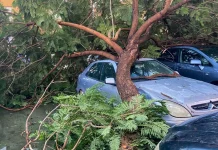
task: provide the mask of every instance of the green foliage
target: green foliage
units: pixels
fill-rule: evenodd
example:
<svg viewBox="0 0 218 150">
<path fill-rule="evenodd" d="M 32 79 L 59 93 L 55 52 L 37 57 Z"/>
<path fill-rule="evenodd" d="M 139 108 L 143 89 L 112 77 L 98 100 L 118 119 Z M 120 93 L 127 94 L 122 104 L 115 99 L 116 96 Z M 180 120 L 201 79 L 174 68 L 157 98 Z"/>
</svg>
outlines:
<svg viewBox="0 0 218 150">
<path fill-rule="evenodd" d="M 189 9 L 186 7 L 181 7 L 177 12 L 177 14 L 181 14 L 182 16 L 190 14 L 189 13 Z"/>
<path fill-rule="evenodd" d="M 0 103 L 13 107 L 18 107 L 19 104 L 24 105 L 30 99 L 34 97 L 36 99 L 59 71 L 62 70 L 60 74 L 56 79 L 66 82 L 51 86 L 53 94 L 59 90 L 64 93 L 70 93 L 75 91 L 74 87 L 78 75 L 88 63 L 85 58 L 64 61 L 39 87 L 39 85 L 42 79 L 54 66 L 62 55 L 65 54 L 87 50 L 104 50 L 111 49 L 105 42 L 83 31 L 73 28 L 57 26 L 57 21 L 60 20 L 81 24 L 89 27 L 106 35 L 114 28 L 115 32 L 120 28 L 130 28 L 132 16 L 131 1 L 127 0 L 123 0 L 124 4 L 118 0 L 113 2 L 111 6 L 113 14 L 114 25 L 112 25 L 112 18 L 110 8 L 110 1 L 106 0 L 97 0 L 93 1 L 94 6 L 88 0 L 63 0 L 48 1 L 40 0 L 34 1 L 14 0 L 14 6 L 18 7 L 19 11 L 13 15 L 9 13 L 0 13 L 0 61 L 1 65 L 0 84 Z M 213 1 L 194 0 L 189 5 L 185 5 L 174 14 L 167 16 L 165 20 L 161 20 L 152 26 L 151 32 L 151 36 L 159 40 L 163 47 L 166 45 L 181 43 L 185 44 L 186 40 L 191 43 L 197 42 L 201 44 L 202 40 L 207 43 L 217 44 L 217 32 L 218 18 L 216 14 L 218 13 L 216 8 L 218 4 Z M 164 1 L 160 1 L 154 4 L 155 0 L 139 0 L 139 27 L 147 19 L 155 13 L 150 9 L 155 7 L 157 11 L 163 9 Z M 143 57 L 151 57 L 155 58 L 159 55 L 156 50 L 160 49 L 150 40 L 139 46 Z M 128 31 L 121 31 L 117 43 L 126 48 L 126 43 L 128 35 Z M 29 22 L 35 22 L 37 25 L 25 25 Z M 181 0 L 174 0 L 172 4 L 173 6 Z M 21 54 L 25 58 L 19 59 L 18 54 Z M 6 11 L 1 5 L 0 11 Z M 9 37 L 14 39 L 8 42 Z M 30 60 L 30 63 L 25 63 L 26 60 Z"/>
<path fill-rule="evenodd" d="M 215 1 L 209 1 L 198 0 L 194 1 L 191 1 L 189 4 L 182 7 L 176 11 L 176 15 L 172 15 L 167 17 L 167 25 L 165 22 L 163 25 L 167 30 L 168 31 L 161 36 L 161 37 L 165 37 L 165 40 L 167 40 L 167 44 L 194 44 L 201 45 L 218 44 L 217 37 L 218 30 L 217 29 L 218 16 L 216 15 L 217 13 L 217 9 L 218 3 Z"/>
<path fill-rule="evenodd" d="M 131 102 L 123 102 L 116 106 L 112 106 L 114 105 L 110 102 L 106 103 L 106 99 L 101 93 L 97 92 L 96 88 L 92 88 L 87 90 L 85 94 L 81 95 L 59 95 L 58 97 L 54 97 L 55 101 L 61 104 L 61 108 L 57 112 L 53 114 L 52 122 L 46 124 L 45 126 L 47 130 L 45 130 L 41 133 L 47 137 L 52 133 L 55 132 L 59 135 L 57 140 L 60 145 L 64 143 L 66 133 L 69 131 L 71 132 L 68 143 L 66 149 L 71 149 L 76 143 L 80 136 L 82 137 L 77 149 L 92 149 L 90 150 L 104 149 L 119 150 L 121 138 L 125 136 L 134 136 L 135 138 L 131 140 L 131 144 L 136 147 L 141 148 L 152 149 L 159 140 L 164 137 L 168 129 L 168 127 L 164 122 L 161 117 L 167 113 L 166 107 L 155 105 L 154 104 L 155 101 L 151 100 L 146 100 L 141 96 L 135 96 Z"/>
<path fill-rule="evenodd" d="M 143 49 L 141 50 L 142 52 L 142 57 L 158 58 L 160 54 L 159 49 L 160 51 L 160 48 L 156 46 L 152 45 L 149 45 L 147 49 Z"/>
<path fill-rule="evenodd" d="M 82 58 L 75 60 L 65 60 L 62 65 L 40 85 L 41 80 L 43 79 L 59 60 L 64 53 L 70 53 L 76 51 L 80 51 L 87 48 L 89 43 L 87 38 L 81 39 L 77 37 L 81 35 L 74 36 L 77 32 L 73 32 L 69 29 L 61 29 L 56 22 L 56 16 L 60 16 L 64 17 L 66 10 L 66 5 L 62 3 L 61 5 L 55 2 L 45 6 L 44 1 L 31 2 L 31 1 L 26 2 L 18 0 L 15 0 L 13 5 L 19 8 L 19 13 L 13 12 L 16 14 L 6 13 L 0 13 L 0 64 L 1 73 L 0 76 L 0 104 L 10 107 L 19 107 L 24 105 L 39 98 L 40 95 L 51 80 L 56 76 L 57 72 L 61 71 L 60 75 L 55 78 L 56 81 L 64 81 L 56 84 L 52 84 L 48 91 L 51 95 L 55 95 L 59 91 L 70 94 L 75 93 L 75 85 L 78 75 L 87 64 L 86 60 Z M 32 22 L 35 21 L 38 26 L 26 26 L 26 22 Z M 48 15 L 50 9 L 56 10 L 52 15 Z M 7 11 L 1 5 L 0 6 L 1 11 Z M 74 5 L 77 10 L 79 8 Z M 79 17 L 85 16 L 83 14 Z M 61 9 L 58 9 L 59 5 Z"/>
</svg>

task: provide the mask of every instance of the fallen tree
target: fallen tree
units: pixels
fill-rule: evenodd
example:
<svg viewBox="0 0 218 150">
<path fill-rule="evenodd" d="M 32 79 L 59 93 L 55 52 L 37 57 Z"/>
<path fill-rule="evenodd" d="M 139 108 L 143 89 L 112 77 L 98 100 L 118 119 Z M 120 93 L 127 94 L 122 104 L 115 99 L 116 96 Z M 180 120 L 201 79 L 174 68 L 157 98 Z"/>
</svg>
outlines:
<svg viewBox="0 0 218 150">
<path fill-rule="evenodd" d="M 79 29 L 89 33 L 96 36 L 106 42 L 116 53 L 117 54 L 113 56 L 112 54 L 105 52 L 96 51 L 92 50 L 83 52 L 79 52 L 72 54 L 68 55 L 64 55 L 56 66 L 50 72 L 50 73 L 59 65 L 63 58 L 64 57 L 71 58 L 85 55 L 94 54 L 100 55 L 118 62 L 118 67 L 116 75 L 116 82 L 118 90 L 120 95 L 123 100 L 131 100 L 132 96 L 137 96 L 138 92 L 130 77 L 130 68 L 139 55 L 139 45 L 149 39 L 150 39 L 150 35 L 149 33 L 151 28 L 154 23 L 162 19 L 168 15 L 172 13 L 183 5 L 189 2 L 191 0 L 182 0 L 176 4 L 172 6 L 171 7 L 172 1 L 173 0 L 165 0 L 165 2 L 162 10 L 158 12 L 157 12 L 152 16 L 149 18 L 139 27 L 138 22 L 139 15 L 138 10 L 138 0 L 133 0 L 132 3 L 132 22 L 131 26 L 127 40 L 127 44 L 125 48 L 123 48 L 117 43 L 113 40 L 99 32 L 88 27 L 78 24 L 67 22 L 62 21 L 58 21 L 58 24 L 62 26 L 67 26 Z"/>
</svg>

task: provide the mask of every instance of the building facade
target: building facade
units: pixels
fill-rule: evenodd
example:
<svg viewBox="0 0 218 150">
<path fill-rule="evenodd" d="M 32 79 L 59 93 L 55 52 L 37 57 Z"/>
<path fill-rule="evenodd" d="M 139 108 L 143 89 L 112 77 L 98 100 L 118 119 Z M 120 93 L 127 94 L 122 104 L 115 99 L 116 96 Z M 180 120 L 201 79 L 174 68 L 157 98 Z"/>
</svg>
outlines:
<svg viewBox="0 0 218 150">
<path fill-rule="evenodd" d="M 5 7 L 12 7 L 13 0 L 0 0 L 0 3 Z"/>
<path fill-rule="evenodd" d="M 0 0 L 0 3 L 6 8 L 10 11 L 12 11 L 12 4 L 14 0 Z"/>
</svg>

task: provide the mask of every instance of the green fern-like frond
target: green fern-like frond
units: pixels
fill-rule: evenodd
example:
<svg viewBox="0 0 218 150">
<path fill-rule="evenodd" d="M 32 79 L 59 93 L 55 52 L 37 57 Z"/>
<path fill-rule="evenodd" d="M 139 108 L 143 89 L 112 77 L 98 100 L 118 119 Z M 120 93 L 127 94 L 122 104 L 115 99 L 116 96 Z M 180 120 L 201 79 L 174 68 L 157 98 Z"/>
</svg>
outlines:
<svg viewBox="0 0 218 150">
<path fill-rule="evenodd" d="M 99 129 L 97 132 L 103 136 L 104 137 L 105 137 L 109 134 L 111 130 L 111 126 L 108 126 L 102 129 Z"/>
<path fill-rule="evenodd" d="M 144 137 L 139 140 L 140 142 L 136 144 L 139 145 L 140 148 L 140 146 L 144 148 L 142 149 L 144 149 L 146 148 L 142 146 L 146 145 L 147 148 L 146 149 L 152 149 L 153 150 L 155 148 L 156 144 L 151 140 L 145 137 Z"/>
<path fill-rule="evenodd" d="M 90 150 L 97 150 L 101 147 L 102 143 L 100 139 L 98 138 L 94 138 L 91 143 L 90 146 Z"/>
<path fill-rule="evenodd" d="M 121 140 L 123 136 L 129 135 L 133 134 L 132 145 L 138 148 L 144 147 L 149 150 L 151 150 L 158 141 L 167 133 L 168 127 L 164 122 L 162 118 L 166 113 L 164 105 L 154 105 L 158 101 L 144 99 L 144 97 L 139 95 L 133 97 L 132 101 L 128 102 L 123 102 L 115 106 L 110 102 L 106 98 L 106 97 L 97 91 L 96 87 L 87 90 L 85 94 L 81 95 L 76 95 L 72 96 L 60 94 L 60 95 L 54 98 L 60 103 L 61 107 L 54 113 L 52 119 L 52 123 L 45 124 L 47 131 L 43 131 L 45 137 L 49 135 L 53 132 L 57 132 L 61 136 L 58 136 L 58 141 L 63 143 L 65 138 L 66 138 L 65 134 L 69 131 L 71 132 L 71 135 L 67 149 L 72 149 L 75 144 L 82 134 L 82 137 L 77 149 L 79 150 L 83 150 L 84 148 L 94 150 L 102 150 L 106 149 L 117 150 L 119 149 Z"/>
<path fill-rule="evenodd" d="M 124 102 L 120 104 L 114 108 L 114 115 L 116 116 L 121 115 L 128 111 L 129 111 L 129 104 L 126 102 Z"/>
<path fill-rule="evenodd" d="M 137 123 L 133 120 L 129 120 L 124 122 L 122 123 L 124 124 L 120 124 L 117 128 L 117 129 L 129 131 L 134 131 L 138 129 Z"/>
<path fill-rule="evenodd" d="M 141 128 L 141 135 L 144 136 L 153 136 L 159 138 L 163 138 L 167 132 L 169 127 L 165 124 L 162 122 L 151 122 L 153 123 L 149 123 L 143 126 L 145 127 Z"/>
<path fill-rule="evenodd" d="M 120 142 L 121 138 L 120 135 L 115 135 L 111 137 L 110 140 L 110 144 L 109 142 L 110 148 L 110 150 L 119 150 L 120 146 Z"/>
</svg>

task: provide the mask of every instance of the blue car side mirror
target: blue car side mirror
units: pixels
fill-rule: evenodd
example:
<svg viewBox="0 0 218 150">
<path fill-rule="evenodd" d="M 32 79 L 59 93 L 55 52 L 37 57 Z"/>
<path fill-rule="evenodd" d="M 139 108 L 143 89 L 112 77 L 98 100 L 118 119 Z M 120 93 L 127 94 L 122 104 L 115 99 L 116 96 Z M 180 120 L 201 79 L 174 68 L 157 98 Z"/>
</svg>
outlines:
<svg viewBox="0 0 218 150">
<path fill-rule="evenodd" d="M 197 59 L 192 59 L 190 62 L 191 65 L 201 65 L 201 61 Z"/>
</svg>

